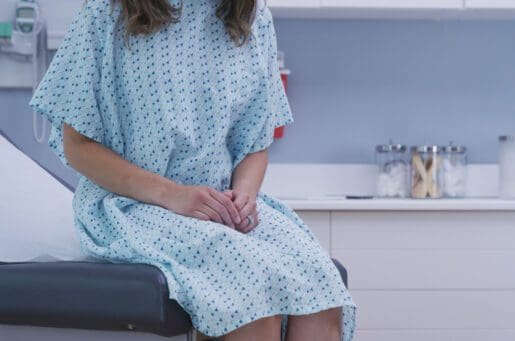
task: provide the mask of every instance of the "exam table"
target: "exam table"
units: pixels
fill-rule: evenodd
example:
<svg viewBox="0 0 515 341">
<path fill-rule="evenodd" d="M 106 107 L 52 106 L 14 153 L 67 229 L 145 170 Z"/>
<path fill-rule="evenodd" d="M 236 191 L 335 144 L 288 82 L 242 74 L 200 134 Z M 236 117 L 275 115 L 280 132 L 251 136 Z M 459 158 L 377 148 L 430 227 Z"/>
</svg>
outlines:
<svg viewBox="0 0 515 341">
<path fill-rule="evenodd" d="M 194 336 L 190 317 L 175 300 L 169 299 L 167 283 L 164 274 L 154 265 L 127 263 L 113 263 L 97 259 L 81 259 L 78 242 L 72 228 L 73 219 L 71 210 L 63 210 L 64 205 L 70 205 L 73 189 L 55 175 L 23 154 L 19 148 L 0 131 L 0 150 L 6 162 L 0 165 L 0 170 L 4 176 L 0 182 L 6 197 L 11 198 L 0 203 L 0 341 L 89 341 L 93 339 L 100 341 L 134 340 L 139 341 L 192 340 Z M 347 272 L 339 262 L 333 260 L 347 286 Z M 50 251 L 53 261 L 39 256 Z M 46 196 L 53 197 L 51 201 L 40 203 Z M 14 208 L 16 201 L 24 204 Z M 25 206 L 29 206 L 30 212 L 25 211 Z"/>
<path fill-rule="evenodd" d="M 118 264 L 106 262 L 65 261 L 55 262 L 34 262 L 0 263 L 0 324 L 113 331 L 128 331 L 149 333 L 167 337 L 185 335 L 191 337 L 192 326 L 190 317 L 175 300 L 169 299 L 165 276 L 157 267 L 145 264 Z M 342 277 L 347 286 L 347 271 L 337 260 L 333 260 Z"/>
</svg>

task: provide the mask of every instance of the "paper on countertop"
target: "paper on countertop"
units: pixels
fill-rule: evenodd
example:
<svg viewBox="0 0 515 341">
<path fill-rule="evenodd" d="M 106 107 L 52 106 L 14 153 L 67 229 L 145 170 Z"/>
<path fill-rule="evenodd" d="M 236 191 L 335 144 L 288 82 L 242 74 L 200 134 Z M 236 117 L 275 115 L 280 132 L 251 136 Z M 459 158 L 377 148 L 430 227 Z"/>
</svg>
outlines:
<svg viewBox="0 0 515 341">
<path fill-rule="evenodd" d="M 313 200 L 317 200 L 321 201 L 326 200 L 347 200 L 347 196 L 345 195 L 312 195 L 310 196 L 300 196 L 294 197 L 282 196 L 278 196 L 276 197 L 280 200 L 304 200 L 308 201 Z"/>
</svg>

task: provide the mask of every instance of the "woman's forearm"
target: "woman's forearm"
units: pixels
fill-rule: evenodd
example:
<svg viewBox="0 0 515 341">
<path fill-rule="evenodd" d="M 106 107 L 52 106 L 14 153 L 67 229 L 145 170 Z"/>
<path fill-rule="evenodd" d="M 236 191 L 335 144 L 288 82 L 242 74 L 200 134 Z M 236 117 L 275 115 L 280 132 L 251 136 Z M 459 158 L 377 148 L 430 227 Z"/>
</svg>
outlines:
<svg viewBox="0 0 515 341">
<path fill-rule="evenodd" d="M 264 150 L 259 152 L 248 154 L 238 165 L 233 172 L 232 181 L 232 189 L 242 191 L 255 196 L 259 191 L 263 181 L 268 164 L 268 150 Z"/>
<path fill-rule="evenodd" d="M 79 134 L 68 125 L 64 123 L 64 149 L 67 160 L 74 169 L 109 191 L 147 203 L 163 206 L 167 196 L 174 192 L 179 185 L 169 179 L 152 172 L 143 169 L 126 160 L 110 149 Z"/>
</svg>

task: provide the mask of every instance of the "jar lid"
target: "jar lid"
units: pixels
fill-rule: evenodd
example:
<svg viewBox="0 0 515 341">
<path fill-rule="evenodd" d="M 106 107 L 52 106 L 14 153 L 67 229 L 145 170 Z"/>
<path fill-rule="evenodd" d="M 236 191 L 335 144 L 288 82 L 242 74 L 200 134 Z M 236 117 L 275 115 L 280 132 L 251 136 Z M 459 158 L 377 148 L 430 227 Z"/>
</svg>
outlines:
<svg viewBox="0 0 515 341">
<path fill-rule="evenodd" d="M 515 140 L 515 136 L 513 135 L 501 135 L 503 136 L 499 136 L 499 141 L 513 141 Z"/>
<path fill-rule="evenodd" d="M 443 149 L 439 146 L 435 145 L 423 145 L 419 146 L 412 146 L 411 149 L 412 152 L 427 153 L 436 153 L 442 150 Z"/>
<path fill-rule="evenodd" d="M 379 153 L 386 153 L 390 152 L 403 153 L 405 152 L 407 148 L 405 145 L 399 144 L 386 144 L 382 145 L 377 145 L 376 147 L 376 151 Z"/>
<path fill-rule="evenodd" d="M 442 149 L 444 152 L 449 153 L 465 153 L 467 149 L 465 146 L 458 146 L 454 145 L 452 141 L 446 146 L 443 146 Z"/>
<path fill-rule="evenodd" d="M 445 146 L 441 149 L 445 152 L 448 153 L 465 153 L 467 149 L 466 147 L 462 146 Z"/>
</svg>

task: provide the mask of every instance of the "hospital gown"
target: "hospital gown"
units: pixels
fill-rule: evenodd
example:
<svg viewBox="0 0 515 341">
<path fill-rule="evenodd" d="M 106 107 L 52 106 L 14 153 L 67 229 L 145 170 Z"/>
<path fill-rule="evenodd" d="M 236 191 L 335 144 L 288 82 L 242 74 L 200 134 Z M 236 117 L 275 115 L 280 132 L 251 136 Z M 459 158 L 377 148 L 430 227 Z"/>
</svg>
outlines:
<svg viewBox="0 0 515 341">
<path fill-rule="evenodd" d="M 89 0 L 77 14 L 29 104 L 52 123 L 49 145 L 65 165 L 71 167 L 63 153 L 62 123 L 66 122 L 83 135 L 109 148 L 137 166 L 186 185 L 206 185 L 221 191 L 230 188 L 232 171 L 247 154 L 266 149 L 273 141 L 274 128 L 293 122 L 277 65 L 276 39 L 271 12 L 266 6 L 258 6 L 250 41 L 242 47 L 236 46 L 215 14 L 218 0 L 184 0 L 180 22 L 165 26 L 150 35 L 129 36 L 127 44 L 124 40 L 125 22 L 119 18 L 121 9 L 117 1 L 111 11 L 110 0 Z M 116 262 L 146 263 L 157 266 L 166 277 L 170 298 L 176 300 L 190 314 L 194 328 L 209 336 L 220 336 L 259 318 L 282 313 L 282 336 L 287 325 L 287 315 L 308 314 L 343 305 L 343 340 L 351 340 L 354 332 L 355 305 L 328 253 L 321 246 L 317 238 L 295 212 L 277 199 L 263 192 L 258 193 L 257 206 L 260 222 L 254 230 L 245 234 L 221 224 L 180 215 L 159 206 L 145 203 L 110 192 L 82 175 L 74 196 L 75 229 L 79 236 L 82 250 L 88 255 Z"/>
</svg>

